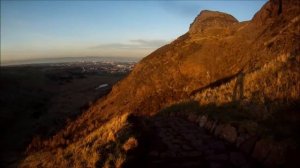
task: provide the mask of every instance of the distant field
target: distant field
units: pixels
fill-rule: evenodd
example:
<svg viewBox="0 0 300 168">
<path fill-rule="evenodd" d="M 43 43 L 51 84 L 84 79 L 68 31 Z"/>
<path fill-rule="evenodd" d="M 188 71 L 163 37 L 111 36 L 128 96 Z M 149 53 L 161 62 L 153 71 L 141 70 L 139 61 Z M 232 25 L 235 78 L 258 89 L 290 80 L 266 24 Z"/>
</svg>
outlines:
<svg viewBox="0 0 300 168">
<path fill-rule="evenodd" d="M 72 120 L 82 112 L 97 99 L 103 96 L 109 92 L 112 85 L 124 77 L 128 72 L 111 73 L 104 71 L 82 71 L 82 67 L 78 64 L 75 65 L 63 66 L 35 65 L 1 67 L 0 90 L 0 105 L 1 109 L 0 116 L 0 129 L 2 130 L 0 140 L 1 150 L 0 154 L 1 162 L 9 163 L 15 161 L 25 149 L 27 145 L 34 136 L 49 137 L 64 126 L 67 120 Z M 108 86 L 100 89 L 95 89 L 102 84 L 108 84 Z"/>
</svg>

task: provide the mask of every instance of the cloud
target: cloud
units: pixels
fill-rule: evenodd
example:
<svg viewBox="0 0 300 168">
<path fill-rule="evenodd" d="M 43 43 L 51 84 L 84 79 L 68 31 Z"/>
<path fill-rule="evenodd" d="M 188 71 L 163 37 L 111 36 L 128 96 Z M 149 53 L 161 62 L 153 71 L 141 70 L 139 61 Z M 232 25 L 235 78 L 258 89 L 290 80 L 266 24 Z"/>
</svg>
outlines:
<svg viewBox="0 0 300 168">
<path fill-rule="evenodd" d="M 168 41 L 164 40 L 147 40 L 141 39 L 137 39 L 135 40 L 130 40 L 130 42 L 135 43 L 137 45 L 144 46 L 153 47 L 157 48 L 155 47 L 159 47 L 168 43 Z"/>
<path fill-rule="evenodd" d="M 128 49 L 132 50 L 137 49 L 155 49 L 160 47 L 168 43 L 170 41 L 162 40 L 150 40 L 140 39 L 137 39 L 133 40 L 128 41 L 130 42 L 124 43 L 111 43 L 103 44 L 95 46 L 90 47 L 90 49 L 114 49 L 118 50 L 123 49 Z"/>
</svg>

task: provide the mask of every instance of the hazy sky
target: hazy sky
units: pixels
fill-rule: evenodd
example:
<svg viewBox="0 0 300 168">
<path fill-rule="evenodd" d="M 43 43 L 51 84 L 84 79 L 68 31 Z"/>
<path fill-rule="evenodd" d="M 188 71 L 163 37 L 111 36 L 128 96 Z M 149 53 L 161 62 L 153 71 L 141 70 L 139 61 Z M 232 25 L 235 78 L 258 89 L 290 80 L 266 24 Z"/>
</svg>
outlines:
<svg viewBox="0 0 300 168">
<path fill-rule="evenodd" d="M 53 1 L 36 0 L 32 1 L 27 0 L 23 1 L 5 1 L 1 0 L 1 62 L 27 59 L 57 57 L 84 56 L 122 56 L 143 57 L 150 53 L 161 46 L 173 40 L 188 31 L 189 26 L 200 11 L 205 9 L 221 11 L 232 14 L 236 18 L 241 21 L 250 20 L 253 16 L 262 6 L 267 0 L 259 0 L 239 1 L 235 0 L 219 1 L 214 0 L 206 1 L 116 1 L 73 1 L 69 0 Z"/>
</svg>

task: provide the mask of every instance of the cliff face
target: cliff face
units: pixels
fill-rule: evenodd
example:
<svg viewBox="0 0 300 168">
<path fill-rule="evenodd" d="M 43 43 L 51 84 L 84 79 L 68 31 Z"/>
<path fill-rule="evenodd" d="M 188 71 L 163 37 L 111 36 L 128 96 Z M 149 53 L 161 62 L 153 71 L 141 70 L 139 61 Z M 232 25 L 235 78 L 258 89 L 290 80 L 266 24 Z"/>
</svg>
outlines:
<svg viewBox="0 0 300 168">
<path fill-rule="evenodd" d="M 299 29 L 300 17 L 299 1 L 287 0 L 283 2 L 275 0 L 266 3 L 260 11 L 256 13 L 252 20 L 245 22 L 239 22 L 232 16 L 224 13 L 212 11 L 203 11 L 199 14 L 191 25 L 189 31 L 171 43 L 160 48 L 149 55 L 139 62 L 130 74 L 123 80 L 114 86 L 110 94 L 104 98 L 98 101 L 80 117 L 75 121 L 71 123 L 63 130 L 46 143 L 49 147 L 54 148 L 62 143 L 59 139 L 63 139 L 67 137 L 71 140 L 67 144 L 77 141 L 99 127 L 104 123 L 114 116 L 126 113 L 134 113 L 140 115 L 153 115 L 165 107 L 182 100 L 190 98 L 191 93 L 198 89 L 204 88 L 217 81 L 221 81 L 227 78 L 233 77 L 240 72 L 247 73 L 253 72 L 261 67 L 265 64 L 283 54 L 292 55 L 299 55 L 300 27 Z"/>
<path fill-rule="evenodd" d="M 209 30 L 217 29 L 221 30 L 219 32 L 225 31 L 227 27 L 228 30 L 233 24 L 238 23 L 238 20 L 237 20 L 232 16 L 228 14 L 220 12 L 204 10 L 205 11 L 201 11 L 199 15 L 196 17 L 194 21 L 191 25 L 189 31 L 189 33 L 194 35 L 200 33 L 205 34 L 210 31 Z"/>
</svg>

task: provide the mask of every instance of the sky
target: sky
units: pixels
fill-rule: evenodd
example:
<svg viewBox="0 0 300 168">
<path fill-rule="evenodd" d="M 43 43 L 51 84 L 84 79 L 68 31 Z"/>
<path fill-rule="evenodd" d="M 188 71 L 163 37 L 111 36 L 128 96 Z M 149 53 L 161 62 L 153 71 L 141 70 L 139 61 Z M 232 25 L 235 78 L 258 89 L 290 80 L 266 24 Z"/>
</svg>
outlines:
<svg viewBox="0 0 300 168">
<path fill-rule="evenodd" d="M 98 1 L 94 0 L 90 1 L 76 0 L 78 1 L 66 0 L 55 1 L 37 0 L 12 1 L 5 0 L 1 0 L 1 63 L 12 61 L 47 58 L 70 57 L 100 56 L 109 57 L 145 57 L 156 49 L 174 40 L 181 35 L 187 32 L 191 23 L 201 10 L 212 10 L 225 12 L 231 14 L 240 21 L 250 20 L 257 11 L 262 7 L 266 0 L 246 0 L 240 1 L 236 0 L 184 1 L 177 1 L 173 0 L 163 1 L 148 1 L 144 0 L 126 1 Z"/>
</svg>

